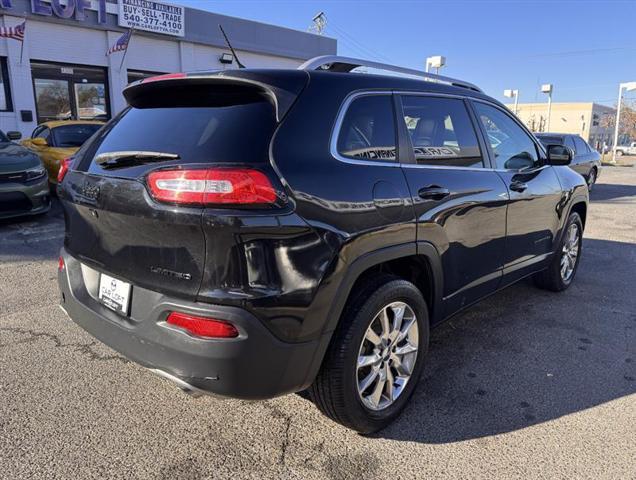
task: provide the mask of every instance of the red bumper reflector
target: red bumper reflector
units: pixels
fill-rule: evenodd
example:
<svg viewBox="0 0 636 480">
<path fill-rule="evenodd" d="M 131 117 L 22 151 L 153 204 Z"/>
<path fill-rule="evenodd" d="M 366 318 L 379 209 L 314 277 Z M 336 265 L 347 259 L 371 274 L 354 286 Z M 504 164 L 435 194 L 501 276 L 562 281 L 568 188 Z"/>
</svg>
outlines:
<svg viewBox="0 0 636 480">
<path fill-rule="evenodd" d="M 58 183 L 62 182 L 70 167 L 72 160 L 71 158 L 66 158 L 60 162 L 60 167 L 58 171 L 57 179 Z"/>
<path fill-rule="evenodd" d="M 238 331 L 234 326 L 226 322 L 210 318 L 200 317 L 178 312 L 171 312 L 167 319 L 167 323 L 171 325 L 176 326 L 185 330 L 195 336 L 207 338 L 234 338 L 238 336 Z"/>
<path fill-rule="evenodd" d="M 152 172 L 148 175 L 147 181 L 152 196 L 159 201 L 177 204 L 194 205 L 213 205 L 218 204 L 253 205 L 274 204 L 277 199 L 277 193 L 266 175 L 258 170 L 243 168 L 217 168 L 219 169 L 177 170 L 160 170 Z"/>
<path fill-rule="evenodd" d="M 62 256 L 60 256 L 58 260 L 58 271 L 63 271 L 65 268 L 65 264 L 64 260 Z"/>
</svg>

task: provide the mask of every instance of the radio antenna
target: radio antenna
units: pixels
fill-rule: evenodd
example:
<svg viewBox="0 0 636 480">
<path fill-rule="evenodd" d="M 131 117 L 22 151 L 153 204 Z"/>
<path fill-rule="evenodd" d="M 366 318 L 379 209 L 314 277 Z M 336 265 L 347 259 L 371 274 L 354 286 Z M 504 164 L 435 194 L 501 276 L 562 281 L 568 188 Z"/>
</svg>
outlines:
<svg viewBox="0 0 636 480">
<path fill-rule="evenodd" d="M 240 61 L 228 38 L 222 26 L 219 23 L 219 27 L 221 31 L 227 45 L 231 51 L 234 58 L 239 68 L 247 68 Z"/>
</svg>

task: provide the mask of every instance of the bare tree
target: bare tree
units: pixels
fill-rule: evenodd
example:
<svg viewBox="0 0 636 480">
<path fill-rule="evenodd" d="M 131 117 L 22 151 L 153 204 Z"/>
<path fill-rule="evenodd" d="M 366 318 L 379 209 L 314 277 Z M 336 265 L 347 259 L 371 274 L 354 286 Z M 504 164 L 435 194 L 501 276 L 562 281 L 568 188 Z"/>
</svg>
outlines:
<svg viewBox="0 0 636 480">
<path fill-rule="evenodd" d="M 619 144 L 622 143 L 620 140 L 627 141 L 636 137 L 636 100 L 623 100 L 621 107 L 620 123 L 619 127 Z M 604 115 L 600 122 L 601 126 L 605 128 L 615 128 L 616 114 L 612 114 Z"/>
</svg>

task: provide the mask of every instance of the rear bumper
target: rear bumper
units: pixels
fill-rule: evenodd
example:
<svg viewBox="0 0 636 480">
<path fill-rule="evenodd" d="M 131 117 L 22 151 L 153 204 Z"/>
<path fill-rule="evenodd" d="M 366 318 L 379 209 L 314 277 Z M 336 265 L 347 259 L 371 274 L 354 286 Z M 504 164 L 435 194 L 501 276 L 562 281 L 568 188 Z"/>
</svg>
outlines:
<svg viewBox="0 0 636 480">
<path fill-rule="evenodd" d="M 320 347 L 327 337 L 310 342 L 296 343 L 283 342 L 274 337 L 256 317 L 241 308 L 204 304 L 177 299 L 133 285 L 129 317 L 123 317 L 105 307 L 96 299 L 98 274 L 95 270 L 89 269 L 63 250 L 61 254 L 66 266 L 58 275 L 62 306 L 72 320 L 99 340 L 132 360 L 172 380 L 181 388 L 196 393 L 208 393 L 229 397 L 249 399 L 263 399 L 305 389 L 311 381 L 310 374 L 316 353 L 322 351 Z M 180 311 L 229 321 L 239 329 L 239 338 L 215 340 L 196 338 L 167 326 L 164 322 L 170 311 Z"/>
<path fill-rule="evenodd" d="M 42 180 L 31 183 L 6 183 L 0 185 L 0 201 L 3 203 L 0 206 L 0 219 L 39 214 L 47 212 L 51 206 L 50 189 L 46 175 Z"/>
</svg>

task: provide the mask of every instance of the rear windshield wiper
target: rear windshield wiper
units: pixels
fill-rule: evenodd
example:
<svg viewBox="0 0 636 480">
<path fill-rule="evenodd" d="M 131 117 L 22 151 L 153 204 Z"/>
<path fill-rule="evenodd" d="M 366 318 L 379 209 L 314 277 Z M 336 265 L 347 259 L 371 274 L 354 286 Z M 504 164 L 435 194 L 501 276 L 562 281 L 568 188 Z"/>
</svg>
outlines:
<svg viewBox="0 0 636 480">
<path fill-rule="evenodd" d="M 172 160 L 176 160 L 180 158 L 179 154 L 161 152 L 145 151 L 117 151 L 101 153 L 95 157 L 94 162 L 104 169 L 118 168 L 148 163 Z"/>
</svg>

